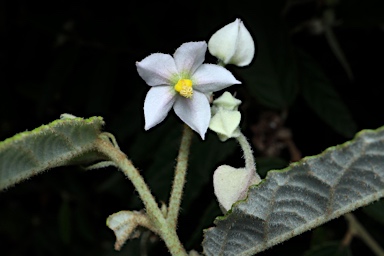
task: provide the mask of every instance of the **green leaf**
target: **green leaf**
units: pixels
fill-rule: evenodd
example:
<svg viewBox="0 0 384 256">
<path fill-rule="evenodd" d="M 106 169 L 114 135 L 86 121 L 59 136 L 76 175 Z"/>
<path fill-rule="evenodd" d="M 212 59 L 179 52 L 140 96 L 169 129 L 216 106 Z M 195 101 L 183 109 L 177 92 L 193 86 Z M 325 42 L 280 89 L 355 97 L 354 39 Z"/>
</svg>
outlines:
<svg viewBox="0 0 384 256">
<path fill-rule="evenodd" d="M 308 55 L 299 50 L 298 54 L 300 61 L 300 78 L 301 92 L 308 105 L 315 111 L 315 113 L 337 132 L 349 138 L 350 138 L 356 133 L 357 127 L 347 107 L 344 103 L 319 65 Z"/>
<path fill-rule="evenodd" d="M 22 132 L 0 143 L 0 190 L 4 189 L 44 171 L 55 167 L 77 163 L 89 163 L 89 162 L 103 159 L 100 155 L 92 151 L 94 148 L 104 122 L 101 117 L 92 117 L 88 119 L 78 118 L 57 120 L 47 125 L 44 125 L 31 131 Z"/>
<path fill-rule="evenodd" d="M 225 216 L 217 218 L 215 222 L 216 226 L 211 228 L 206 231 L 203 243 L 205 255 L 252 255 L 284 241 L 333 219 L 384 196 L 384 126 L 376 130 L 366 130 L 359 133 L 354 140 L 335 147 L 331 147 L 318 156 L 307 157 L 297 163 L 291 164 L 288 168 L 277 171 L 270 171 L 265 179 L 258 185 L 250 187 L 247 199 L 237 202 Z"/>
</svg>

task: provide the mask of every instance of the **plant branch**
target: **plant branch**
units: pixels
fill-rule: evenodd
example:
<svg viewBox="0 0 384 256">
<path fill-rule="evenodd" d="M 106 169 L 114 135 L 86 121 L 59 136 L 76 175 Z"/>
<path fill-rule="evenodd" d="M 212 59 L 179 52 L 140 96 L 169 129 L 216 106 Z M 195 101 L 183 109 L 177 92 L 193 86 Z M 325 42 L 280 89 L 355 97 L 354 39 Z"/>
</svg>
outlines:
<svg viewBox="0 0 384 256">
<path fill-rule="evenodd" d="M 178 216 L 184 187 L 186 177 L 188 161 L 188 157 L 190 149 L 191 141 L 193 133 L 191 129 L 186 125 L 184 125 L 184 128 L 177 160 L 177 164 L 175 170 L 175 174 L 169 203 L 169 207 L 167 215 L 167 220 L 170 225 L 176 230 Z"/>
<path fill-rule="evenodd" d="M 160 237 L 163 239 L 172 255 L 187 255 L 176 233 L 176 230 L 167 222 L 157 204 L 147 185 L 137 169 L 133 165 L 131 161 L 127 159 L 126 155 L 117 148 L 110 142 L 100 138 L 96 144 L 97 149 L 115 163 L 131 181 L 133 184 L 145 206 L 147 214 L 155 230 L 158 230 Z"/>
</svg>

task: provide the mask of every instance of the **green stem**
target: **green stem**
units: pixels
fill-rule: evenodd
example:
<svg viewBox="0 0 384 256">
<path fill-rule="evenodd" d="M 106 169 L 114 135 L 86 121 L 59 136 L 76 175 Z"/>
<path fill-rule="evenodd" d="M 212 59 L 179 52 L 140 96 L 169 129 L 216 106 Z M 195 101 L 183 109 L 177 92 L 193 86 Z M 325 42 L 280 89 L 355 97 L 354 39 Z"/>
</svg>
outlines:
<svg viewBox="0 0 384 256">
<path fill-rule="evenodd" d="M 177 160 L 177 164 L 175 170 L 174 180 L 170 197 L 168 213 L 167 214 L 167 220 L 170 225 L 176 230 L 178 216 L 184 187 L 187 169 L 188 161 L 188 157 L 190 149 L 191 141 L 193 133 L 191 129 L 186 125 L 184 125 L 184 128 Z"/>
<path fill-rule="evenodd" d="M 384 256 L 384 251 L 380 246 L 371 236 L 365 229 L 358 221 L 353 214 L 349 213 L 348 213 L 343 216 L 348 220 L 349 226 L 352 230 L 353 233 L 359 236 L 374 253 L 375 255 L 380 256 Z"/>
<path fill-rule="evenodd" d="M 133 165 L 131 161 L 127 159 L 126 155 L 108 141 L 101 139 L 99 139 L 96 145 L 98 150 L 112 160 L 123 172 L 131 181 L 133 184 L 145 206 L 148 217 L 151 221 L 155 229 L 159 231 L 159 236 L 163 239 L 172 255 L 187 255 L 187 254 L 180 241 L 176 233 L 176 231 L 172 226 L 168 224 L 157 204 L 147 185 L 137 169 Z"/>
<path fill-rule="evenodd" d="M 242 149 L 244 154 L 245 162 L 245 168 L 247 169 L 251 169 L 256 170 L 256 167 L 252 149 L 245 136 L 241 133 L 240 134 L 237 138 L 236 136 L 236 138 Z"/>
</svg>

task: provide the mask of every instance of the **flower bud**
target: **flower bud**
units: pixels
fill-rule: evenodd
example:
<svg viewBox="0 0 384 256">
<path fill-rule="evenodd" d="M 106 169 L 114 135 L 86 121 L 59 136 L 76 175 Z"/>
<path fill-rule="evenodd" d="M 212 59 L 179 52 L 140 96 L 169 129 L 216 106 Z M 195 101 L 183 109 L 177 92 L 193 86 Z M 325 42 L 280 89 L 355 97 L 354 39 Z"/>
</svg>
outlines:
<svg viewBox="0 0 384 256">
<path fill-rule="evenodd" d="M 260 178 L 256 174 L 255 170 L 253 169 L 248 170 L 244 168 L 236 168 L 226 165 L 220 165 L 215 171 L 213 177 L 214 192 L 223 210 L 228 211 L 236 201 L 244 199 L 246 196 L 249 186 L 260 183 Z"/>
<path fill-rule="evenodd" d="M 210 53 L 214 56 L 221 60 L 225 64 L 233 64 L 242 67 L 250 64 L 254 56 L 255 50 L 255 46 L 252 37 L 249 32 L 245 27 L 243 23 L 240 19 L 236 19 L 235 21 L 225 26 L 213 34 L 208 43 L 208 48 Z"/>
<path fill-rule="evenodd" d="M 238 106 L 240 105 L 242 101 L 234 97 L 233 96 L 232 94 L 226 91 L 219 97 L 215 100 L 213 101 L 213 105 L 217 107 L 221 107 L 227 110 L 238 110 Z"/>
<path fill-rule="evenodd" d="M 213 105 L 211 109 L 212 117 L 210 121 L 209 128 L 218 134 L 218 136 L 221 141 L 225 141 L 230 138 L 239 137 L 240 133 L 239 125 L 241 120 L 241 113 L 237 110 L 239 105 L 240 105 L 241 101 L 232 96 L 229 92 L 224 92 L 222 96 L 213 101 Z"/>
<path fill-rule="evenodd" d="M 237 137 L 240 135 L 239 125 L 241 119 L 241 115 L 239 111 L 229 111 L 222 108 L 218 109 L 216 114 L 212 117 L 210 121 L 209 128 L 218 134 L 218 136 L 221 141 L 225 141 L 230 138 Z"/>
</svg>

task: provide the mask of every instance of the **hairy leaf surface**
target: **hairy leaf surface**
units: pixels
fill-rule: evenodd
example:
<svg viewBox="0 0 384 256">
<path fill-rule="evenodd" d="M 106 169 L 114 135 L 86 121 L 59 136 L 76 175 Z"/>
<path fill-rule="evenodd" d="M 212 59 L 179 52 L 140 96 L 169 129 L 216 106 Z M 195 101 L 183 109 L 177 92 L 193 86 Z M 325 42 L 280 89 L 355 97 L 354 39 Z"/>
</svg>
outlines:
<svg viewBox="0 0 384 256">
<path fill-rule="evenodd" d="M 366 130 L 359 133 L 354 140 L 335 147 L 331 147 L 319 155 L 305 158 L 301 161 L 279 171 L 270 171 L 264 181 L 258 185 L 250 188 L 247 199 L 235 204 L 226 216 L 217 218 L 215 222 L 216 226 L 206 231 L 203 244 L 205 255 L 252 255 L 257 253 L 344 214 L 378 199 L 384 195 L 384 126 L 376 130 Z"/>
<path fill-rule="evenodd" d="M 88 119 L 78 118 L 57 120 L 47 125 L 44 125 L 31 131 L 22 132 L 0 143 L 0 190 L 8 187 L 37 174 L 54 167 L 78 163 L 86 163 L 102 159 L 96 152 L 92 152 L 104 121 L 101 117 L 93 117 Z"/>
</svg>

